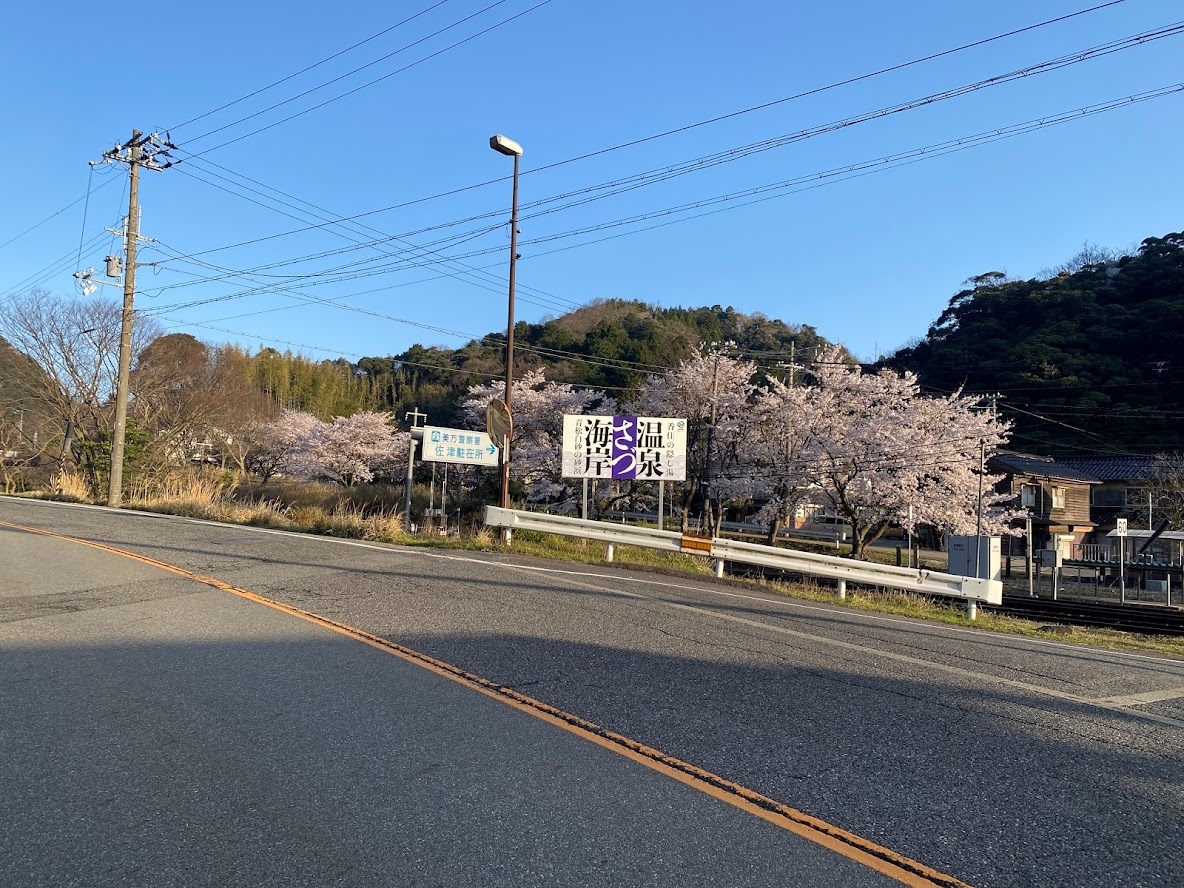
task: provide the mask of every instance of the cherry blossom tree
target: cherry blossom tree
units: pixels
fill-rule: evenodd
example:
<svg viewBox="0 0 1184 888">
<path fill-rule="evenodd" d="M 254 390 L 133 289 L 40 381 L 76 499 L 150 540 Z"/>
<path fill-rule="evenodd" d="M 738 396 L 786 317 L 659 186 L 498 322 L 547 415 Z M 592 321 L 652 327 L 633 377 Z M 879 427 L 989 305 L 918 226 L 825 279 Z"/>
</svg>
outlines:
<svg viewBox="0 0 1184 888">
<path fill-rule="evenodd" d="M 571 385 L 546 381 L 542 368 L 527 370 L 514 384 L 511 406 L 513 433 L 510 448 L 511 482 L 522 486 L 527 502 L 552 504 L 561 511 L 573 511 L 577 502 L 577 485 L 574 479 L 561 478 L 561 449 L 564 414 L 613 414 L 617 407 L 613 399 L 593 390 L 575 388 Z M 500 381 L 486 385 L 471 387 L 462 405 L 463 415 L 468 428 L 480 429 L 485 427 L 485 412 L 490 400 L 502 397 L 504 389 Z"/>
<path fill-rule="evenodd" d="M 818 488 L 811 471 L 813 454 L 816 450 L 810 405 L 812 390 L 803 386 L 790 386 L 772 378 L 757 390 L 752 405 L 741 418 L 732 421 L 738 462 L 719 485 L 728 498 L 762 503 L 755 518 L 768 528 L 768 544 L 773 545 L 778 532 Z"/>
<path fill-rule="evenodd" d="M 302 476 L 308 475 L 308 467 L 304 458 L 313 430 L 324 423 L 311 414 L 296 410 L 284 409 L 274 421 L 256 424 L 245 430 L 243 436 L 245 450 L 244 465 L 248 471 L 259 476 L 264 484 L 276 474 L 282 472 Z"/>
<path fill-rule="evenodd" d="M 752 415 L 762 433 L 744 439 L 739 453 L 756 496 L 765 501 L 765 518 L 783 517 L 807 495 L 820 500 L 852 527 L 853 556 L 862 558 L 866 547 L 880 537 L 892 522 L 908 525 L 911 504 L 912 527 L 923 522 L 954 533 L 973 533 L 978 519 L 980 448 L 988 452 L 1006 441 L 1008 426 L 984 408 L 980 398 L 955 393 L 945 397 L 923 397 L 915 376 L 888 371 L 868 375 L 833 353 L 823 355 L 813 370 L 814 384 L 797 393 L 773 382 L 758 392 Z M 1007 532 L 1011 514 L 998 507 L 1007 497 L 993 492 L 997 476 L 982 476 L 984 533 Z"/>
<path fill-rule="evenodd" d="M 398 473 L 405 466 L 410 443 L 410 433 L 398 431 L 388 413 L 363 412 L 325 422 L 307 412 L 285 409 L 275 421 L 255 426 L 248 431 L 246 464 L 249 471 L 259 475 L 264 481 L 280 472 L 299 478 L 330 481 L 346 486 L 368 482 L 383 473 Z"/>
<path fill-rule="evenodd" d="M 306 461 L 302 469 L 316 477 L 331 481 L 348 487 L 373 480 L 377 474 L 394 471 L 401 462 L 405 466 L 410 440 L 409 433 L 397 431 L 389 414 L 368 411 L 319 423 L 311 427 L 304 439 L 302 448 Z"/>
<path fill-rule="evenodd" d="M 742 420 L 749 412 L 757 369 L 754 363 L 730 356 L 731 344 L 713 344 L 666 373 L 647 377 L 634 404 L 638 415 L 680 417 L 688 420 L 687 453 L 687 481 L 681 492 L 684 531 L 691 505 L 706 481 L 711 488 L 705 491 L 706 511 L 711 511 L 710 501 L 714 501 L 713 527 L 717 532 L 722 516 L 721 502 L 749 491 L 745 484 L 735 483 L 734 470 L 738 456 L 738 445 L 744 432 Z"/>
</svg>

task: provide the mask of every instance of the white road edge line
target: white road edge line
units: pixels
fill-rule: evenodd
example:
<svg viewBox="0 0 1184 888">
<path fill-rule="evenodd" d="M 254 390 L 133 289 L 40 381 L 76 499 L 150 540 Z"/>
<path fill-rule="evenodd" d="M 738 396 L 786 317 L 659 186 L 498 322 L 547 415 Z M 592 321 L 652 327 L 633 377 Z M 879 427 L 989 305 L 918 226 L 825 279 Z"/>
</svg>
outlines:
<svg viewBox="0 0 1184 888">
<path fill-rule="evenodd" d="M 619 581 L 621 575 L 608 575 L 530 565 L 509 565 L 497 561 L 468 556 L 448 555 L 393 544 L 383 544 L 343 539 L 312 534 L 234 524 L 204 519 L 127 509 L 113 510 L 105 506 L 13 497 L 18 502 L 93 510 L 196 524 L 382 551 L 393 552 L 514 570 L 521 570 Z M 952 634 L 971 635 L 982 639 L 989 634 L 985 630 L 968 629 L 920 620 L 881 616 L 853 609 L 804 604 L 775 597 L 749 595 L 696 586 L 695 591 L 705 594 L 762 602 L 789 609 L 831 614 L 838 613 L 870 622 L 919 628 Z M 1043 647 L 1090 654 L 1103 658 L 1117 658 L 1184 667 L 1184 661 L 1168 657 L 1160 657 L 1081 645 L 1076 645 L 997 633 L 989 635 L 992 640 L 1020 647 Z M 629 577 L 631 583 L 682 590 L 686 590 L 686 585 Z M 707 582 L 707 578 L 689 577 L 693 580 Z"/>
<path fill-rule="evenodd" d="M 1131 704 L 1114 702 L 1109 698 L 1098 699 L 1084 697 L 1063 691 L 960 667 L 817 635 L 761 622 L 730 614 L 705 610 L 699 607 L 659 599 L 629 591 L 610 589 L 588 583 L 580 583 L 583 587 L 619 596 L 644 600 L 669 608 L 779 634 L 909 665 L 959 676 L 983 684 L 999 685 L 1080 705 L 1118 712 L 1137 719 L 1184 729 L 1184 721 L 1128 708 Z M 514 566 L 521 570 L 527 571 L 537 569 L 527 566 Z"/>
<path fill-rule="evenodd" d="M 1114 696 L 1100 699 L 1095 701 L 1100 704 L 1123 708 L 1172 700 L 1184 697 L 1184 687 L 1175 687 L 1126 695 Z"/>
</svg>

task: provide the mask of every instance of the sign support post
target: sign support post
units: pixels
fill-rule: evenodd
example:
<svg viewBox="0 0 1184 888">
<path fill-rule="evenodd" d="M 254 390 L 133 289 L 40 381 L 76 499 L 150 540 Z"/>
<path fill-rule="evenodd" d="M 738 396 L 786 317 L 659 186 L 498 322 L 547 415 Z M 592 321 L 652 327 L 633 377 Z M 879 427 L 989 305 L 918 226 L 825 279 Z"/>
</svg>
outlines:
<svg viewBox="0 0 1184 888">
<path fill-rule="evenodd" d="M 410 437 L 404 495 L 404 526 L 407 533 L 411 533 L 413 529 L 412 520 L 412 493 L 416 439 L 423 440 L 422 426 L 428 415 L 419 412 L 417 405 L 412 412 L 405 414 L 405 418 L 411 422 Z"/>
<path fill-rule="evenodd" d="M 1120 604 L 1125 604 L 1126 600 L 1125 579 L 1125 540 L 1127 536 L 1128 524 L 1128 519 L 1124 518 L 1120 518 L 1116 520 L 1116 532 L 1119 539 L 1120 557 Z"/>
<path fill-rule="evenodd" d="M 1025 522 L 1026 550 L 1026 570 L 1028 582 L 1029 593 L 1029 597 L 1036 597 L 1034 586 L 1033 565 L 1034 557 L 1032 520 L 1029 516 Z"/>
<path fill-rule="evenodd" d="M 407 462 L 407 469 L 405 478 L 404 501 L 404 522 L 405 530 L 409 533 L 413 532 L 412 517 L 412 492 L 415 450 L 415 440 L 413 436 L 410 441 Z"/>
</svg>

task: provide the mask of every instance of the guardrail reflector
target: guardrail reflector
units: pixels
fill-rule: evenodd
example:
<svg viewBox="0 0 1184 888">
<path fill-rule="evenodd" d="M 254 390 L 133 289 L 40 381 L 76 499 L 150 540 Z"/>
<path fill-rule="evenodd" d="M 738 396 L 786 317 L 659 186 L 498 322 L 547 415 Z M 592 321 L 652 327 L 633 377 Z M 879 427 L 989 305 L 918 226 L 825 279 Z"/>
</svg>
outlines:
<svg viewBox="0 0 1184 888">
<path fill-rule="evenodd" d="M 712 550 L 713 538 L 709 536 L 701 536 L 690 534 L 684 534 L 680 540 L 681 552 L 689 554 L 698 554 L 705 553 L 710 554 Z"/>
</svg>

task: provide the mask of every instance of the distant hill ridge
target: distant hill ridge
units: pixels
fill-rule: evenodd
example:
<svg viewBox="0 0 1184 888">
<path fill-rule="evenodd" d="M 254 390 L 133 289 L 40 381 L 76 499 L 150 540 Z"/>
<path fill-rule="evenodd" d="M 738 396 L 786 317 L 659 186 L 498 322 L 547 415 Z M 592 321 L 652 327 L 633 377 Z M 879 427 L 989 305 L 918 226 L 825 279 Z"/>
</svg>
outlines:
<svg viewBox="0 0 1184 888">
<path fill-rule="evenodd" d="M 1132 256 L 1089 248 L 1045 279 L 1018 281 L 994 271 L 968 280 L 971 286 L 955 295 L 922 339 L 886 358 L 884 365 L 916 372 L 924 386 L 946 391 L 964 387 L 968 392 L 1001 393 L 1000 406 L 1015 423 L 1015 444 L 1024 449 L 1048 453 L 1184 451 L 1184 249 L 1184 231 L 1146 239 Z"/>
</svg>

